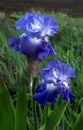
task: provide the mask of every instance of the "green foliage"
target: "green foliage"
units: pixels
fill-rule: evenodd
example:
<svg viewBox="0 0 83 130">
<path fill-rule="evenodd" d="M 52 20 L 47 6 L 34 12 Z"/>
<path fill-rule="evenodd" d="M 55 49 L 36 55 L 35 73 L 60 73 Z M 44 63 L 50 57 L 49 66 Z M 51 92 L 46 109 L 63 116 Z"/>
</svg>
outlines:
<svg viewBox="0 0 83 130">
<path fill-rule="evenodd" d="M 15 111 L 12 100 L 8 91 L 5 84 L 0 80 L 0 130 L 15 130 Z"/>
<path fill-rule="evenodd" d="M 46 123 L 45 130 L 51 129 L 49 130 L 55 130 L 57 126 L 58 126 L 63 115 L 65 111 L 68 104 L 68 102 L 67 104 L 66 102 L 56 107 L 55 108 L 48 117 Z"/>
<path fill-rule="evenodd" d="M 16 107 L 16 111 L 13 105 L 13 103 L 10 95 L 6 87 L 6 86 L 0 78 L 0 120 L 1 124 L 0 126 L 0 130 L 26 130 L 26 126 L 27 120 L 26 122 L 27 117 L 26 100 L 26 88 L 25 86 L 21 86 L 19 89 L 18 93 Z"/>
<path fill-rule="evenodd" d="M 75 125 L 74 125 L 72 130 L 82 130 L 83 128 L 83 112 L 82 110 L 80 114 L 79 114 L 75 123 Z"/>
<path fill-rule="evenodd" d="M 20 86 L 17 98 L 16 111 L 16 115 L 15 126 L 15 130 L 26 130 L 26 122 L 27 117 L 27 113 L 26 109 L 27 111 L 26 106 L 26 86 L 25 88 L 24 84 L 20 84 L 22 85 Z"/>
<path fill-rule="evenodd" d="M 33 126 L 32 125 L 28 118 L 27 117 L 27 122 L 29 130 L 34 130 Z"/>
</svg>

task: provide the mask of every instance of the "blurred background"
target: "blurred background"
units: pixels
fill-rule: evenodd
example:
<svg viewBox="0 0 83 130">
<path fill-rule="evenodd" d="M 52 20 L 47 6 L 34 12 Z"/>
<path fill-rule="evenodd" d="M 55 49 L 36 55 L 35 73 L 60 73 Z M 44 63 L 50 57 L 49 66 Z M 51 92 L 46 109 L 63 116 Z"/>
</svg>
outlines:
<svg viewBox="0 0 83 130">
<path fill-rule="evenodd" d="M 23 12 L 27 10 L 29 11 L 34 9 L 37 10 L 41 10 L 49 12 L 51 11 L 58 12 L 63 12 L 71 16 L 76 17 L 82 17 L 83 15 L 83 1 L 81 0 L 0 0 L 0 12 L 10 13 L 12 12 L 16 12 L 23 11 Z"/>
</svg>

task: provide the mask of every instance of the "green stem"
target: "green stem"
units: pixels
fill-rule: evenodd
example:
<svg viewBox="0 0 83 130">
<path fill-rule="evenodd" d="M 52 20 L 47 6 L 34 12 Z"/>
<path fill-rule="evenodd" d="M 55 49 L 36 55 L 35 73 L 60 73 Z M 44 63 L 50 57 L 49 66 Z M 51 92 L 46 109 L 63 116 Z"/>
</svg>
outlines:
<svg viewBox="0 0 83 130">
<path fill-rule="evenodd" d="M 37 127 L 37 120 L 36 107 L 36 103 L 33 97 L 32 98 L 32 105 L 33 117 L 34 129 L 34 130 L 38 130 Z M 35 77 L 33 78 L 32 89 L 32 96 L 35 92 L 35 88 L 37 80 L 37 78 Z"/>
<path fill-rule="evenodd" d="M 46 106 L 46 120 L 47 122 L 48 114 L 48 103 Z"/>
<path fill-rule="evenodd" d="M 43 126 L 46 122 L 48 115 L 48 103 L 44 108 L 42 116 L 42 124 Z"/>
<path fill-rule="evenodd" d="M 62 121 L 62 130 L 65 130 L 64 123 L 64 116 L 63 114 Z"/>
</svg>

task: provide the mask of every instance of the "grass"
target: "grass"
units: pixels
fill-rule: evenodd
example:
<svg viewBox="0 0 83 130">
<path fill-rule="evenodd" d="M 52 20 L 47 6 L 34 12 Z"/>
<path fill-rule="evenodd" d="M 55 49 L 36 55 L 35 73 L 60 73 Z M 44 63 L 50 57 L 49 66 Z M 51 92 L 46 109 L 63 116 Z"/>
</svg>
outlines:
<svg viewBox="0 0 83 130">
<path fill-rule="evenodd" d="M 51 42 L 57 53 L 56 59 L 60 58 L 62 61 L 69 64 L 75 68 L 76 72 L 76 78 L 72 80 L 71 84 L 72 86 L 72 90 L 73 92 L 76 96 L 75 100 L 72 100 L 71 102 L 71 106 L 69 106 L 66 114 L 69 122 L 67 122 L 70 126 L 75 123 L 74 122 L 76 119 L 77 114 L 80 113 L 81 109 L 83 109 L 82 98 L 83 100 L 83 18 L 72 18 L 64 14 L 59 13 L 57 14 L 50 14 L 53 15 L 56 19 L 56 20 L 59 24 L 59 30 L 57 34 L 54 37 L 50 38 Z M 0 18 L 0 74 L 2 78 L 7 86 L 9 90 L 11 95 L 15 96 L 14 99 L 15 100 L 17 89 L 18 91 L 18 85 L 19 87 L 21 82 L 23 79 L 25 83 L 28 87 L 30 85 L 29 82 L 30 77 L 29 72 L 29 71 L 27 68 L 27 57 L 12 50 L 10 46 L 8 44 L 8 38 L 11 37 L 15 37 L 19 35 L 20 35 L 21 32 L 16 31 L 15 26 L 15 20 L 19 18 L 21 16 L 17 15 L 15 16 L 17 17 L 11 15 L 4 18 Z M 66 125 L 65 128 L 67 125 L 66 123 Z"/>
</svg>

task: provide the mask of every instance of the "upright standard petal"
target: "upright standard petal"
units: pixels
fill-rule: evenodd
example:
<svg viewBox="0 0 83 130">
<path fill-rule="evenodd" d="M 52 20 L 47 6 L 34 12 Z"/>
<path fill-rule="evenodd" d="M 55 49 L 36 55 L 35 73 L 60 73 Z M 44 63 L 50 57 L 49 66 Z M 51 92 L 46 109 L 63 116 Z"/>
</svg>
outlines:
<svg viewBox="0 0 83 130">
<path fill-rule="evenodd" d="M 40 74 L 40 78 L 45 81 L 47 82 L 48 80 L 48 82 L 51 81 L 55 83 L 57 82 L 57 80 L 55 76 L 54 77 L 53 69 L 51 68 L 44 68 Z"/>
<path fill-rule="evenodd" d="M 76 70 L 72 69 L 74 68 L 69 65 L 64 63 L 59 60 L 49 60 L 48 63 L 48 68 L 54 68 L 54 73 L 55 77 L 63 81 L 65 81 L 63 80 L 69 81 L 70 78 L 74 78 L 76 76 L 75 71 Z"/>
<path fill-rule="evenodd" d="M 44 35 L 52 36 L 56 33 L 57 33 L 59 27 L 57 23 L 54 18 L 55 17 L 49 16 L 43 16 L 44 22 L 43 30 L 42 31 L 41 36 L 46 36 Z"/>
<path fill-rule="evenodd" d="M 36 34 L 40 36 L 44 37 L 48 35 L 49 36 L 53 36 L 58 30 L 58 25 L 54 18 L 51 16 L 46 16 L 41 14 L 31 13 L 26 12 L 24 17 L 23 17 L 16 21 L 16 26 L 17 30 L 22 30 L 29 35 L 32 34 L 30 35 L 35 34 L 36 36 Z"/>
</svg>

